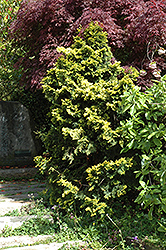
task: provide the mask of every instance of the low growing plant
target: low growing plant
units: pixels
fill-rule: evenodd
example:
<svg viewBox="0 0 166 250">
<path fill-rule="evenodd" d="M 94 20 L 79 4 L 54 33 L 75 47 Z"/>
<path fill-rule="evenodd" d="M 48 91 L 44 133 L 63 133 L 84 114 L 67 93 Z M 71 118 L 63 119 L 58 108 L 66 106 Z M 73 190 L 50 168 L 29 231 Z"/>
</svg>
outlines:
<svg viewBox="0 0 166 250">
<path fill-rule="evenodd" d="M 166 246 L 166 243 L 164 233 L 156 230 L 158 220 L 155 217 L 152 222 L 147 220 L 147 215 L 140 211 L 138 204 L 134 210 L 131 206 L 125 207 L 125 204 L 122 204 L 123 197 L 119 198 L 119 203 L 114 204 L 114 214 L 106 216 L 99 220 L 97 215 L 92 217 L 84 211 L 81 216 L 77 217 L 74 210 L 71 209 L 68 213 L 58 205 L 55 205 L 47 210 L 48 215 L 52 214 L 55 223 L 48 224 L 48 220 L 46 221 L 42 216 L 42 211 L 37 213 L 38 217 L 36 219 L 30 220 L 25 224 L 18 228 L 13 230 L 9 227 L 5 227 L 1 235 L 4 237 L 15 235 L 29 235 L 48 234 L 53 234 L 51 239 L 41 242 L 35 244 L 47 244 L 53 242 L 80 241 L 80 244 L 73 246 L 71 245 L 69 249 L 77 249 L 88 250 L 93 249 L 97 250 L 114 248 L 119 250 L 123 249 L 128 250 L 132 250 L 137 249 L 141 250 L 150 246 L 151 249 L 164 250 Z M 35 211 L 30 214 L 34 214 L 36 210 L 32 206 L 31 210 Z M 67 249 L 67 244 L 61 248 L 63 249 Z M 164 224 L 164 219 L 160 221 Z M 44 210 L 44 208 L 40 210 Z"/>
</svg>

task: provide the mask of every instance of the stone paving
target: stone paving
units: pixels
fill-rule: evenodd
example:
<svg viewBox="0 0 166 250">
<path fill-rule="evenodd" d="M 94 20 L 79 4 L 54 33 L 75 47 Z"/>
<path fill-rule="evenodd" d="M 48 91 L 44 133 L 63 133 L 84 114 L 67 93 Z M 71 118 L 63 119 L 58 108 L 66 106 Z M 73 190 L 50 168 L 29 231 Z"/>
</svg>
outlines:
<svg viewBox="0 0 166 250">
<path fill-rule="evenodd" d="M 46 188 L 46 186 L 45 182 L 37 182 L 32 180 L 34 179 L 29 179 L 32 181 L 22 181 L 4 182 L 0 182 L 0 201 L 2 201 L 6 199 L 12 201 L 17 201 L 22 202 L 29 201 L 30 197 L 33 196 L 36 198 L 38 197 L 39 193 L 40 192 Z"/>
<path fill-rule="evenodd" d="M 0 182 L 0 216 L 4 215 L 5 214 L 11 210 L 19 209 L 23 206 L 28 204 L 30 202 L 30 198 L 35 197 L 33 198 L 37 198 L 40 192 L 46 188 L 46 184 L 44 182 L 26 181 L 16 181 L 14 182 Z"/>
<path fill-rule="evenodd" d="M 30 199 L 33 195 L 34 198 L 38 198 L 40 192 L 46 188 L 46 186 L 45 182 L 41 182 L 33 181 L 33 179 L 28 180 L 30 181 L 0 181 L 0 233 L 6 225 L 13 229 L 20 226 L 23 222 L 29 219 L 29 217 L 35 217 L 33 216 L 16 217 L 7 216 L 3 216 L 7 213 L 17 209 L 19 210 L 26 205 L 30 204 Z M 18 246 L 22 244 L 32 244 L 42 239 L 52 238 L 54 236 L 50 236 L 45 236 L 32 237 L 26 236 L 15 236 L 9 237 L 3 238 L 5 237 L 0 237 L 0 249 L 3 249 L 3 247 Z"/>
<path fill-rule="evenodd" d="M 61 248 L 65 245 L 66 247 L 66 249 L 70 249 L 71 244 L 72 245 L 77 245 L 75 244 L 79 243 L 79 245 L 83 245 L 85 244 L 80 241 L 66 241 L 68 242 L 59 243 L 53 242 L 55 243 L 46 244 L 42 245 L 44 244 L 41 244 L 33 246 L 21 247 L 9 248 L 6 250 L 57 250 Z"/>
<path fill-rule="evenodd" d="M 3 216 L 8 212 L 16 209 L 20 210 L 24 206 L 31 203 L 30 199 L 32 196 L 36 198 L 40 198 L 39 193 L 46 188 L 46 184 L 43 180 L 38 182 L 31 179 L 28 181 L 0 181 L 0 230 L 1 232 L 6 225 L 13 228 L 13 229 L 21 225 L 24 221 L 28 220 L 30 216 L 17 217 L 7 216 Z M 53 242 L 49 244 L 45 244 L 33 245 L 37 242 L 49 239 L 53 240 L 55 235 L 40 235 L 36 237 L 32 237 L 25 235 L 27 236 L 18 236 L 4 237 L 0 237 L 0 250 L 6 249 L 6 246 L 8 250 L 48 250 L 56 250 L 61 248 L 65 244 L 69 245 L 66 249 L 70 248 L 70 246 L 77 243 L 72 241 L 61 243 Z M 32 246 L 27 246 L 23 247 L 23 244 L 28 245 Z"/>
<path fill-rule="evenodd" d="M 40 235 L 35 237 L 27 236 L 15 236 L 3 238 L 0 237 L 0 248 L 2 247 L 6 248 L 4 247 L 22 246 L 24 245 L 22 244 L 26 244 L 26 245 L 35 243 L 36 242 L 42 240 L 40 239 L 44 240 L 51 239 L 54 237 L 49 235 L 44 235 L 41 237 Z"/>
</svg>

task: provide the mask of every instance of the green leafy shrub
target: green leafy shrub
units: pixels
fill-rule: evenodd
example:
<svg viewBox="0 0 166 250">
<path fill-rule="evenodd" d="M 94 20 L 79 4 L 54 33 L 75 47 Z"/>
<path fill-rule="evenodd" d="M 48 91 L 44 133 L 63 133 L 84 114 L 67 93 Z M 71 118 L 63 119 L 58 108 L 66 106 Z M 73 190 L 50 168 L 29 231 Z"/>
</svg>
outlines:
<svg viewBox="0 0 166 250">
<path fill-rule="evenodd" d="M 84 207 L 94 215 L 98 212 L 103 213 L 110 210 L 110 200 L 125 193 L 127 186 L 127 178 L 123 177 L 132 165 L 131 158 L 121 158 L 120 151 L 120 133 L 119 107 L 121 100 L 120 96 L 122 95 L 126 88 L 134 88 L 134 82 L 139 73 L 133 67 L 126 70 L 120 66 L 120 62 L 116 62 L 107 43 L 107 36 L 99 25 L 91 23 L 82 36 L 78 36 L 74 38 L 74 44 L 68 48 L 60 47 L 56 50 L 62 54 L 53 68 L 48 73 L 42 82 L 45 95 L 51 104 L 52 125 L 47 134 L 43 136 L 46 149 L 48 154 L 43 157 L 36 157 L 36 161 L 42 172 L 47 172 L 51 190 L 51 204 L 58 202 L 65 207 L 76 202 L 79 206 Z"/>
<path fill-rule="evenodd" d="M 141 163 L 140 170 L 136 172 L 136 177 L 140 177 L 140 186 L 139 188 L 140 192 L 136 202 L 141 203 L 144 207 L 149 209 L 149 216 L 152 220 L 152 214 L 154 207 L 158 207 L 162 212 L 166 213 L 166 127 L 165 123 L 166 115 L 166 75 L 161 78 L 161 81 L 156 81 L 151 88 L 147 89 L 145 93 L 140 92 L 139 86 L 126 90 L 123 95 L 121 105 L 122 114 L 131 114 L 127 118 L 120 122 L 121 126 L 121 136 L 123 147 L 123 151 L 135 150 L 136 149 L 140 150 L 140 155 Z"/>
<path fill-rule="evenodd" d="M 13 92 L 20 92 L 19 83 L 21 76 L 21 68 L 19 69 L 14 68 L 14 64 L 18 60 L 20 56 L 23 56 L 23 51 L 21 47 L 13 48 L 11 39 L 9 39 L 9 35 L 8 34 L 11 23 L 17 18 L 16 14 L 22 1 L 18 0 L 0 0 L 0 100 L 11 100 L 11 96 Z"/>
</svg>

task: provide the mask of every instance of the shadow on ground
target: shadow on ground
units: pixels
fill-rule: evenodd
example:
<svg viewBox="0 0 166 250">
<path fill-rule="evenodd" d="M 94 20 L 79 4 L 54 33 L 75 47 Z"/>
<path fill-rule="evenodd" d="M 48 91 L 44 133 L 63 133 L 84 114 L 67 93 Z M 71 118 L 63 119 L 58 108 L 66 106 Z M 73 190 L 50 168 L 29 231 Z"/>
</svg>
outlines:
<svg viewBox="0 0 166 250">
<path fill-rule="evenodd" d="M 32 179 L 28 179 L 30 180 L 18 181 L 0 181 L 0 201 L 8 199 L 10 200 L 23 202 L 31 200 L 29 199 L 31 198 L 38 198 L 40 192 L 42 192 L 46 187 L 46 186 L 45 182 L 41 181 L 35 181 Z"/>
</svg>

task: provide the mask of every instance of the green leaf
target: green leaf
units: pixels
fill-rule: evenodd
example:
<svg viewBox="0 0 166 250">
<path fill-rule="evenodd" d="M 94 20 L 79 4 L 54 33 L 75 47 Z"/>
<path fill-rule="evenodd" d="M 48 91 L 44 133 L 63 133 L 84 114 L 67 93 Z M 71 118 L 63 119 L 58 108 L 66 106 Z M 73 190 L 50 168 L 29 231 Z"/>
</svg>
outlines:
<svg viewBox="0 0 166 250">
<path fill-rule="evenodd" d="M 158 131 L 155 131 L 153 132 L 149 135 L 147 139 L 151 139 L 152 137 L 158 133 Z"/>
<path fill-rule="evenodd" d="M 147 169 L 143 169 L 142 172 L 143 175 L 145 175 L 149 174 L 149 171 L 151 170 Z"/>
<path fill-rule="evenodd" d="M 161 193 L 161 190 L 159 189 L 155 189 L 154 188 L 153 193 Z"/>
<path fill-rule="evenodd" d="M 141 143 L 143 144 L 142 148 L 147 152 L 149 151 L 151 145 L 150 141 L 146 141 L 145 143 Z"/>
<path fill-rule="evenodd" d="M 153 201 L 153 204 L 157 205 L 161 204 L 161 201 L 157 198 L 156 197 Z"/>
<path fill-rule="evenodd" d="M 123 112 L 126 112 L 129 108 L 130 110 L 131 104 L 128 104 L 123 108 Z"/>
<path fill-rule="evenodd" d="M 134 139 L 126 146 L 130 149 L 132 148 L 134 143 Z"/>
<path fill-rule="evenodd" d="M 140 180 L 139 182 L 142 188 L 145 188 L 146 187 L 146 183 L 145 182 Z"/>
<path fill-rule="evenodd" d="M 153 138 L 153 141 L 156 146 L 160 147 L 162 144 L 160 140 L 156 138 Z"/>
<path fill-rule="evenodd" d="M 140 131 L 140 134 L 144 134 L 144 133 L 148 132 L 148 129 L 144 129 Z"/>
<path fill-rule="evenodd" d="M 163 189 L 162 196 L 166 196 L 166 188 L 164 191 Z"/>
<path fill-rule="evenodd" d="M 164 226 L 159 222 L 158 223 L 160 226 L 158 229 L 159 232 L 166 232 L 166 227 Z"/>
<path fill-rule="evenodd" d="M 154 206 L 152 206 L 149 211 L 148 214 L 149 219 L 152 220 L 152 213 L 154 208 L 152 207 Z"/>
<path fill-rule="evenodd" d="M 160 226 L 157 230 L 160 232 L 166 232 L 166 228 L 164 226 L 162 227 Z"/>
<path fill-rule="evenodd" d="M 163 211 L 166 213 L 166 204 L 162 204 L 162 206 L 161 206 Z"/>
<path fill-rule="evenodd" d="M 166 205 L 166 198 L 162 198 L 161 200 L 164 205 Z"/>
<path fill-rule="evenodd" d="M 146 119 L 149 120 L 151 119 L 151 113 L 150 112 L 146 112 L 145 115 Z"/>
<path fill-rule="evenodd" d="M 130 113 L 131 116 L 133 116 L 136 111 L 135 106 L 134 104 L 131 108 Z"/>
<path fill-rule="evenodd" d="M 154 112 L 153 117 L 156 122 L 158 119 L 158 117 L 156 113 L 155 114 Z"/>
<path fill-rule="evenodd" d="M 136 198 L 134 202 L 140 203 L 142 199 L 146 192 L 146 190 L 142 190 L 139 194 L 137 198 Z"/>
</svg>

